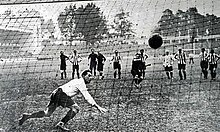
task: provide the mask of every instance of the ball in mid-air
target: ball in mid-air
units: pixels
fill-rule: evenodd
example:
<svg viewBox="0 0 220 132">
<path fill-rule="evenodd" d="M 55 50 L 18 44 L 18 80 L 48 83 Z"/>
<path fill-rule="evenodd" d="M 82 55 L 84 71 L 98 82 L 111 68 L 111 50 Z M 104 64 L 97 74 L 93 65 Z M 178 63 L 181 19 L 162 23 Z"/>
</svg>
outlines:
<svg viewBox="0 0 220 132">
<path fill-rule="evenodd" d="M 148 41 L 150 47 L 154 49 L 158 49 L 160 46 L 161 48 L 161 46 L 163 42 L 162 37 L 158 35 L 154 35 L 151 37 L 150 38 Z"/>
</svg>

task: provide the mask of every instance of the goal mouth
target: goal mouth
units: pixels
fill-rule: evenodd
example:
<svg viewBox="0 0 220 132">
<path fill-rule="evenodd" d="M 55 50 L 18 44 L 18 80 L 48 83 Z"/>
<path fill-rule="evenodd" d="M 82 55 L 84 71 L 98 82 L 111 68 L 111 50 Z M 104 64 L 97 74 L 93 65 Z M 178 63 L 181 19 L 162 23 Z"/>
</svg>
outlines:
<svg viewBox="0 0 220 132">
<path fill-rule="evenodd" d="M 48 118 L 27 119 L 24 123 L 23 121 L 30 116 L 25 116 L 22 121 L 22 125 L 18 126 L 22 113 L 31 113 L 40 111 L 41 115 L 51 100 L 50 94 L 61 86 L 65 85 L 69 82 L 74 84 L 79 82 L 83 83 L 81 73 L 86 69 L 91 69 L 93 78 L 86 88 L 80 91 L 80 88 L 69 92 L 77 94 L 72 99 L 81 107 L 74 111 L 79 113 L 65 125 L 72 131 L 212 131 L 219 130 L 219 93 L 219 69 L 217 65 L 210 65 L 205 61 L 201 63 L 201 50 L 205 47 L 205 53 L 209 54 L 212 48 L 216 55 L 220 54 L 219 44 L 220 40 L 220 9 L 215 7 L 220 4 L 220 0 L 204 1 L 180 0 L 176 1 L 172 0 L 153 1 L 149 0 L 81 0 L 47 0 L 43 1 L 29 0 L 0 0 L 0 6 L 0 108 L 0 131 L 57 131 L 55 126 L 66 113 L 70 113 L 67 108 L 58 107 Z M 89 105 L 82 93 L 86 89 L 96 103 L 102 107 L 101 112 L 107 109 L 107 113 L 101 113 Z M 181 48 L 185 56 L 179 53 L 178 48 Z"/>
</svg>

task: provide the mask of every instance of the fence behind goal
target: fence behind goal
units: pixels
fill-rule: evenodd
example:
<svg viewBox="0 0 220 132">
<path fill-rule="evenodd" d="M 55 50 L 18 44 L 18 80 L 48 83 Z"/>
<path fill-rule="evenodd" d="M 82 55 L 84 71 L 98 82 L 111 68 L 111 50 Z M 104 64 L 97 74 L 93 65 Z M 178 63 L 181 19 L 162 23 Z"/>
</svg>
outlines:
<svg viewBox="0 0 220 132">
<path fill-rule="evenodd" d="M 18 126 L 18 120 L 23 113 L 29 113 L 44 109 L 49 101 L 51 92 L 59 86 L 64 84 L 72 79 L 72 65 L 67 59 L 67 79 L 61 79 L 60 66 L 60 51 L 64 51 L 65 55 L 70 56 L 75 49 L 83 59 L 79 64 L 80 72 L 89 68 L 88 57 L 92 49 L 101 52 L 106 58 L 104 65 L 104 79 L 99 79 L 98 72 L 96 77 L 88 86 L 89 91 L 96 101 L 101 106 L 109 110 L 107 113 L 102 114 L 90 106 L 83 97 L 79 97 L 75 100 L 80 107 L 80 111 L 66 126 L 73 131 L 144 131 L 151 132 L 156 131 L 167 132 L 174 131 L 178 132 L 193 131 L 199 131 L 216 132 L 220 130 L 220 100 L 220 95 L 219 68 L 217 68 L 217 79 L 212 81 L 209 73 L 208 79 L 205 80 L 201 72 L 199 56 L 201 48 L 206 48 L 208 53 L 212 48 L 219 55 L 220 27 L 220 11 L 217 6 L 220 2 L 217 0 L 206 1 L 198 0 L 179 0 L 175 1 L 171 0 L 154 1 L 150 0 L 120 0 L 86 1 L 50 0 L 40 1 L 13 0 L 9 1 L 1 1 L 0 4 L 1 9 L 0 14 L 0 91 L 0 131 L 25 131 L 29 132 L 40 131 L 57 131 L 54 127 L 66 113 L 68 109 L 57 108 L 55 112 L 49 117 L 45 118 L 28 120 L 22 126 Z M 186 68 L 187 76 L 186 80 L 180 80 L 177 65 L 177 60 L 174 61 L 173 68 L 174 75 L 172 80 L 168 79 L 164 70 L 163 64 L 165 51 L 169 50 L 171 54 L 176 54 L 180 46 L 187 55 L 187 61 Z M 139 88 L 134 85 L 131 73 L 132 59 L 142 48 L 148 56 L 145 64 L 150 64 L 145 71 L 145 77 Z M 115 50 L 119 50 L 119 54 L 122 58 L 121 65 L 121 79 L 114 78 L 114 72 L 112 59 Z M 163 45 L 157 49 L 152 49 L 148 44 L 148 40 L 154 33 L 159 34 L 163 39 Z M 189 54 L 194 54 L 194 63 L 189 64 Z"/>
</svg>

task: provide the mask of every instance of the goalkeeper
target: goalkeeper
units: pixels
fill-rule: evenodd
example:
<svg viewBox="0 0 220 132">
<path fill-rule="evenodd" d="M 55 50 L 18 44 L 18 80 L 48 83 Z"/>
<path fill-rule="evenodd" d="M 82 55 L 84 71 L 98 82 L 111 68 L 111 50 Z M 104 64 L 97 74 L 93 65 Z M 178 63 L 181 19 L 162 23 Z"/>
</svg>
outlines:
<svg viewBox="0 0 220 132">
<path fill-rule="evenodd" d="M 82 78 L 72 80 L 65 84 L 59 87 L 53 91 L 50 97 L 50 101 L 45 110 L 44 111 L 40 111 L 33 113 L 30 114 L 24 113 L 22 117 L 19 121 L 19 125 L 21 125 L 27 120 L 31 118 L 37 118 L 48 117 L 54 112 L 57 107 L 61 106 L 64 108 L 69 108 L 69 110 L 66 115 L 56 126 L 56 128 L 66 131 L 70 131 L 64 125 L 76 115 L 79 111 L 79 107 L 75 102 L 73 98 L 77 96 L 80 92 L 82 94 L 89 104 L 90 104 L 96 108 L 102 113 L 107 112 L 107 110 L 106 109 L 99 106 L 94 100 L 87 90 L 86 85 L 90 83 L 92 78 L 93 78 L 90 70 L 86 70 L 81 73 Z"/>
</svg>

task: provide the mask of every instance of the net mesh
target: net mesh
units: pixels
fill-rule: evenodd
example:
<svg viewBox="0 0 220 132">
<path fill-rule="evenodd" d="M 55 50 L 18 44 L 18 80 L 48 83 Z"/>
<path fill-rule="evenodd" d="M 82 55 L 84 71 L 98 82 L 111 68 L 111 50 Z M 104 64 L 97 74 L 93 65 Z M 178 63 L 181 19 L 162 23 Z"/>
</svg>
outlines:
<svg viewBox="0 0 220 132">
<path fill-rule="evenodd" d="M 67 124 L 71 131 L 172 131 L 219 131 L 220 114 L 220 103 L 219 99 L 220 89 L 219 77 L 217 76 L 216 80 L 211 80 L 209 72 L 208 79 L 204 79 L 201 72 L 199 55 L 201 48 L 214 49 L 217 54 L 219 54 L 220 28 L 220 11 L 218 7 L 220 1 L 216 0 L 125 0 L 84 1 L 54 0 L 36 1 L 28 0 L 1 0 L 0 5 L 1 9 L 0 14 L 0 70 L 1 68 L 0 77 L 0 131 L 57 131 L 53 128 L 66 113 L 68 109 L 57 108 L 55 112 L 48 118 L 29 119 L 22 126 L 18 126 L 18 120 L 23 113 L 31 113 L 35 111 L 44 110 L 50 100 L 50 93 L 59 86 L 63 85 L 72 79 L 72 64 L 67 60 L 66 70 L 67 74 L 67 79 L 61 79 L 60 64 L 60 51 L 63 51 L 65 55 L 70 56 L 75 49 L 83 59 L 79 64 L 80 72 L 89 68 L 88 57 L 92 49 L 101 52 L 106 58 L 104 65 L 104 79 L 99 79 L 98 74 L 92 82 L 88 85 L 89 91 L 96 101 L 101 106 L 110 110 L 106 113 L 102 114 L 90 106 L 83 97 L 79 97 L 76 101 L 81 108 L 79 113 L 71 120 Z M 163 65 L 165 51 L 168 50 L 174 55 L 181 46 L 187 56 L 186 73 L 186 80 L 180 80 L 176 59 L 173 65 L 173 80 L 167 79 Z M 148 56 L 146 63 L 150 64 L 145 71 L 145 77 L 138 88 L 134 85 L 131 70 L 133 56 L 143 48 Z M 114 74 L 113 63 L 111 60 L 115 50 L 118 50 L 119 54 L 122 58 L 121 65 L 121 79 L 114 79 Z M 163 39 L 163 45 L 157 49 L 152 49 L 148 44 L 148 39 L 155 33 L 160 35 Z M 189 54 L 194 54 L 194 63 L 189 64 Z M 218 67 L 216 70 L 218 75 L 219 70 Z"/>
</svg>

